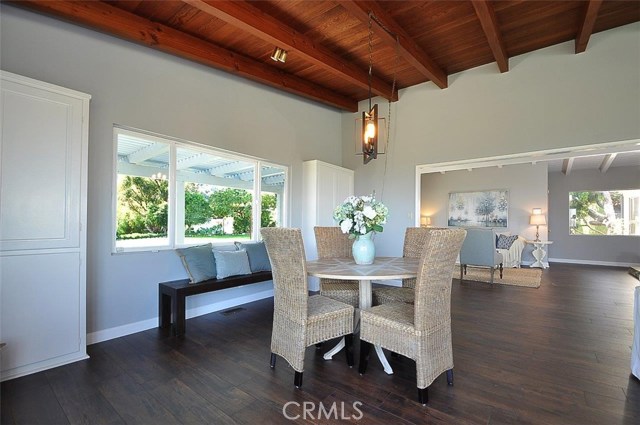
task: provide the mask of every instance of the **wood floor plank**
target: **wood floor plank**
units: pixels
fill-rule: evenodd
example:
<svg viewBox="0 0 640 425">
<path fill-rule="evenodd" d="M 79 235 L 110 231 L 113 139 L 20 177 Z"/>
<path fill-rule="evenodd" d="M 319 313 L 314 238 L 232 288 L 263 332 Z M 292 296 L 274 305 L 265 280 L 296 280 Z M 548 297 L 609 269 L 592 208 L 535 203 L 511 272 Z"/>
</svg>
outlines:
<svg viewBox="0 0 640 425">
<path fill-rule="evenodd" d="M 621 268 L 564 264 L 554 264 L 543 272 L 540 289 L 453 280 L 451 304 L 455 386 L 448 386 L 444 375 L 437 378 L 429 388 L 429 403 L 426 408 L 417 403 L 415 361 L 402 357 L 388 357 L 395 374 L 387 375 L 374 355 L 364 376 L 346 365 L 344 353 L 338 353 L 332 361 L 323 360 L 323 354 L 338 340 L 325 344 L 320 351 L 311 346 L 306 351 L 303 388 L 296 389 L 293 384 L 293 369 L 280 357 L 274 370 L 269 367 L 273 300 L 267 299 L 243 305 L 242 309 L 231 314 L 216 312 L 188 320 L 185 337 L 175 338 L 165 329 L 152 329 L 87 347 L 91 359 L 1 383 L 1 424 L 101 423 L 154 424 L 174 423 L 269 424 L 307 423 L 412 424 L 640 424 L 640 382 L 629 374 L 633 323 L 633 290 L 639 283 Z M 314 418 L 287 419 L 282 411 L 289 402 L 292 409 L 310 402 Z M 320 402 L 327 409 L 345 407 L 346 419 L 317 419 Z M 353 419 L 355 401 L 364 415 L 360 420 Z M 358 359 L 359 345 L 357 338 L 354 356 Z"/>
</svg>

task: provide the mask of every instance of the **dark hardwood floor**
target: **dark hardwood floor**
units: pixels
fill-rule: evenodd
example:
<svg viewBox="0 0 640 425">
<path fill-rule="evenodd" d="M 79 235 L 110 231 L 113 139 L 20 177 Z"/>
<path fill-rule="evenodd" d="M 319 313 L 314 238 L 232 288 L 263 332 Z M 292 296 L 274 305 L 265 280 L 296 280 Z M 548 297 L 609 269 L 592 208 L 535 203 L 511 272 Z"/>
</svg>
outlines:
<svg viewBox="0 0 640 425">
<path fill-rule="evenodd" d="M 386 376 L 373 354 L 364 377 L 346 366 L 344 351 L 329 361 L 322 360 L 322 353 L 333 344 L 325 344 L 319 352 L 313 347 L 307 349 L 303 388 L 293 388 L 293 371 L 281 357 L 274 370 L 269 369 L 272 299 L 246 304 L 242 310 L 229 314 L 215 313 L 188 320 L 185 339 L 177 339 L 155 329 L 88 346 L 91 359 L 1 383 L 1 424 L 127 423 L 138 424 L 200 423 L 213 424 L 284 424 L 293 422 L 283 416 L 283 407 L 290 401 L 285 412 L 302 423 L 423 424 L 640 424 L 640 382 L 630 375 L 630 357 L 633 329 L 633 288 L 640 283 L 621 268 L 554 264 L 544 272 L 540 289 L 453 281 L 452 302 L 455 386 L 447 386 L 444 374 L 431 385 L 427 408 L 416 403 L 415 363 L 406 358 L 388 356 L 396 373 Z M 337 409 L 330 420 L 302 419 L 305 401 L 315 419 L 321 402 L 328 412 L 335 401 Z"/>
</svg>

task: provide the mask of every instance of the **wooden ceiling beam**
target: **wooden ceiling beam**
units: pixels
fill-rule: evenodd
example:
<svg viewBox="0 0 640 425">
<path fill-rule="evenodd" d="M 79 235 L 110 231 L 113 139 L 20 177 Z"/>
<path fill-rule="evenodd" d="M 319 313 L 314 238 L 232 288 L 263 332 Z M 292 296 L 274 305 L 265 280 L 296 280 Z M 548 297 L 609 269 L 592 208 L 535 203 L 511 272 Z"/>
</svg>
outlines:
<svg viewBox="0 0 640 425">
<path fill-rule="evenodd" d="M 376 18 L 388 31 L 376 24 L 372 25 L 373 32 L 388 45 L 395 49 L 398 43 L 399 55 L 409 63 L 422 74 L 428 78 L 441 88 L 446 88 L 448 85 L 448 78 L 446 73 L 421 49 L 417 45 L 410 35 L 391 17 L 387 13 L 379 4 L 374 1 L 348 0 L 342 0 L 338 3 L 347 10 L 355 17 L 367 25 L 369 21 L 369 14 L 370 10 L 374 14 Z M 393 35 L 388 32 L 397 35 L 398 39 Z"/>
<path fill-rule="evenodd" d="M 487 0 L 472 0 L 472 4 L 485 34 L 494 57 L 497 63 L 500 72 L 507 72 L 509 69 L 508 57 L 501 32 L 500 32 L 494 10 Z"/>
<path fill-rule="evenodd" d="M 290 54 L 295 52 L 306 61 L 310 62 L 337 76 L 365 89 L 369 89 L 369 78 L 367 70 L 358 68 L 326 48 L 318 44 L 312 39 L 271 16 L 245 1 L 222 1 L 184 0 L 182 1 L 204 12 L 276 46 L 283 48 Z M 387 99 L 392 97 L 392 86 L 380 78 L 374 76 L 371 80 L 372 92 Z M 397 94 L 393 93 L 393 101 L 397 100 Z"/>
<path fill-rule="evenodd" d="M 52 15 L 138 43 L 152 48 L 219 69 L 310 99 L 341 109 L 357 113 L 358 105 L 356 100 L 336 93 L 331 90 L 248 57 L 236 53 L 214 44 L 109 5 L 103 2 L 91 1 L 84 2 L 66 1 L 29 0 L 12 2 L 14 5 Z"/>
<path fill-rule="evenodd" d="M 590 37 L 593 31 L 599 10 L 603 0 L 590 0 L 585 7 L 585 12 L 582 20 L 580 24 L 580 28 L 577 34 L 575 42 L 575 53 L 577 54 L 585 51 Z"/>
</svg>

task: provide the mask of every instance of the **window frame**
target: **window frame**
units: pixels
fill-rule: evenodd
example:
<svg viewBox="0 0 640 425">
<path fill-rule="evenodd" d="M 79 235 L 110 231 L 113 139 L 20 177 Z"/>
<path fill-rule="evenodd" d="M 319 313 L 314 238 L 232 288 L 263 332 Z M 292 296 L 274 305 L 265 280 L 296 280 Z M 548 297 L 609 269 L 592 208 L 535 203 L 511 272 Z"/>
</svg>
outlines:
<svg viewBox="0 0 640 425">
<path fill-rule="evenodd" d="M 199 143 L 134 128 L 114 124 L 113 131 L 112 201 L 111 216 L 111 254 L 120 254 L 140 252 L 155 252 L 171 250 L 184 247 L 197 245 L 200 243 L 176 243 L 177 216 L 176 212 L 178 207 L 177 190 L 177 149 L 182 148 L 197 151 L 224 159 L 247 162 L 253 164 L 254 176 L 253 183 L 251 241 L 257 241 L 262 240 L 260 234 L 262 190 L 261 185 L 263 167 L 270 167 L 281 168 L 284 173 L 284 183 L 282 193 L 282 209 L 280 226 L 287 227 L 289 220 L 290 167 L 276 162 Z M 169 144 L 168 191 L 168 203 L 167 244 L 138 247 L 118 247 L 116 234 L 118 225 L 118 137 L 122 134 L 166 144 Z M 225 240 L 221 242 L 211 242 L 218 245 L 229 245 L 232 240 Z"/>
<path fill-rule="evenodd" d="M 568 234 L 572 237 L 623 237 L 633 237 L 640 238 L 640 234 L 626 233 L 603 234 L 593 233 L 572 233 L 572 230 L 578 226 L 572 226 L 571 207 L 572 194 L 577 193 L 592 193 L 615 192 L 622 192 L 623 197 L 625 192 L 636 192 L 640 191 L 640 188 L 633 188 L 631 189 L 598 189 L 590 190 L 586 189 L 580 190 L 569 190 L 568 195 L 568 210 L 569 214 L 568 221 L 569 219 Z M 623 216 L 625 214 L 625 210 L 634 208 L 638 209 L 636 204 L 635 208 L 632 204 L 623 204 L 621 207 Z M 632 224 L 637 227 L 640 224 L 636 222 L 631 222 L 622 225 L 628 230 Z M 638 197 L 635 197 L 636 201 L 637 202 Z M 624 220 L 624 217 L 619 218 Z"/>
</svg>

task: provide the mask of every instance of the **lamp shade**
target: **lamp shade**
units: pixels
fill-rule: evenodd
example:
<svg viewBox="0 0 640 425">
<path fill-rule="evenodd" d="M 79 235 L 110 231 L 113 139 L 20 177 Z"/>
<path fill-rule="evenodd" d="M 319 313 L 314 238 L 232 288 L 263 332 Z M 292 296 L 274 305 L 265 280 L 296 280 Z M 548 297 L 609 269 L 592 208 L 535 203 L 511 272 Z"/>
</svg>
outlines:
<svg viewBox="0 0 640 425">
<path fill-rule="evenodd" d="M 540 214 L 535 214 L 530 216 L 530 225 L 546 225 L 546 220 L 544 215 Z"/>
</svg>

